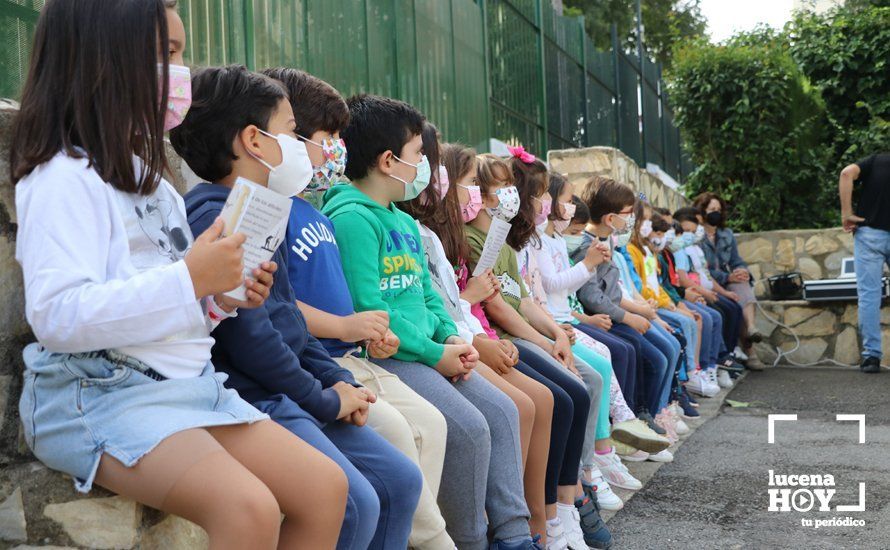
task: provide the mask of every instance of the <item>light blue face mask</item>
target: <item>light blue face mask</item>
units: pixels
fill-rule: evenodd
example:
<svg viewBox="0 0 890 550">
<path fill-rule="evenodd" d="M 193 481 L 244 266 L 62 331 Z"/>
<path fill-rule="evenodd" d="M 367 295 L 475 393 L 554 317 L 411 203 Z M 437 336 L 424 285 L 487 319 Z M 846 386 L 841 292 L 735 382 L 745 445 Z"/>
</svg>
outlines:
<svg viewBox="0 0 890 550">
<path fill-rule="evenodd" d="M 401 182 L 405 185 L 405 195 L 403 201 L 409 201 L 415 198 L 429 185 L 431 177 L 431 167 L 425 154 L 417 165 L 402 160 L 398 156 L 393 155 L 397 161 L 416 168 L 416 177 L 410 182 L 402 179 L 397 176 L 390 174 L 391 177 Z"/>
<path fill-rule="evenodd" d="M 579 249 L 583 245 L 584 239 L 584 235 L 563 235 L 563 238 L 566 244 L 569 256 L 571 255 Z"/>
<path fill-rule="evenodd" d="M 669 247 L 672 252 L 678 252 L 693 244 L 694 243 L 695 235 L 689 232 L 686 232 L 682 234 L 677 236 L 670 242 Z"/>
</svg>

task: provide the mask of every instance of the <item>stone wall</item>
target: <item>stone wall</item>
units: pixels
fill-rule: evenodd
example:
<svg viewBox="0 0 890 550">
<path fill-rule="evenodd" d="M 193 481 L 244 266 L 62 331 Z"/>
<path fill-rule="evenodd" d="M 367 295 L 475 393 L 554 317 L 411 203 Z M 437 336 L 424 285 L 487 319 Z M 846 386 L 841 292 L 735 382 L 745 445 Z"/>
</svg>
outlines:
<svg viewBox="0 0 890 550">
<path fill-rule="evenodd" d="M 635 191 L 645 193 L 650 202 L 656 206 L 669 208 L 672 212 L 689 203 L 688 199 L 680 193 L 666 185 L 659 179 L 637 165 L 633 160 L 618 149 L 607 147 L 592 147 L 587 148 L 560 150 L 552 150 L 548 152 L 547 159 L 553 170 L 566 176 L 574 188 L 576 194 L 580 195 L 591 176 L 603 176 L 631 186 Z"/>
<path fill-rule="evenodd" d="M 17 220 L 14 205 L 14 189 L 9 180 L 7 157 L 10 121 L 15 111 L 0 109 L 0 305 L 0 434 L 0 548 L 22 549 L 43 546 L 59 548 L 133 548 L 165 550 L 190 550 L 207 546 L 206 534 L 197 526 L 174 516 L 167 516 L 97 488 L 88 496 L 76 493 L 70 478 L 48 469 L 33 457 L 24 443 L 18 412 L 18 404 L 21 387 L 22 349 L 33 337 L 25 320 L 21 271 L 14 257 Z M 178 174 L 179 160 L 172 156 L 171 165 L 177 171 L 176 182 L 181 190 L 183 183 Z"/>
<path fill-rule="evenodd" d="M 766 314 L 791 327 L 801 340 L 800 348 L 786 358 L 792 362 L 807 364 L 831 360 L 850 365 L 859 363 L 858 309 L 855 301 L 821 302 L 791 301 L 776 302 L 768 301 L 768 290 L 765 279 L 773 275 L 795 271 L 801 272 L 804 280 L 832 279 L 838 277 L 843 259 L 853 256 L 853 237 L 839 228 L 819 230 L 796 230 L 738 234 L 739 251 L 758 283 L 755 288 Z M 777 355 L 776 348 L 786 351 L 793 349 L 796 343 L 790 331 L 769 321 L 762 311 L 757 311 L 757 327 L 768 337 L 768 341 L 756 346 L 758 356 L 765 362 L 773 363 Z M 884 349 L 890 351 L 890 308 L 885 306 L 881 311 L 882 338 Z"/>
</svg>

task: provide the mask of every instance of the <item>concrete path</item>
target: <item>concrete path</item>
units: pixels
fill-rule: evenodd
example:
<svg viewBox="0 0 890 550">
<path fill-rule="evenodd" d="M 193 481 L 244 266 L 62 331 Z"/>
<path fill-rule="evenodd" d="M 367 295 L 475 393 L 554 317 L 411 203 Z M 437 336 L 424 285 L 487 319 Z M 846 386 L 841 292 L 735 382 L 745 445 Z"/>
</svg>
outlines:
<svg viewBox="0 0 890 550">
<path fill-rule="evenodd" d="M 674 449 L 676 461 L 659 466 L 653 463 L 629 464 L 629 468 L 645 482 L 644 488 L 627 501 L 624 509 L 606 517 L 619 549 L 743 549 L 827 548 L 890 549 L 890 373 L 867 375 L 847 368 L 771 368 L 761 373 L 749 373 L 729 392 L 710 400 L 701 399 L 704 420 L 690 422 L 695 430 Z M 770 511 L 769 489 L 836 490 L 829 503 L 830 511 L 820 512 L 818 499 L 810 511 Z M 769 469 L 778 475 L 823 475 L 833 475 L 835 485 L 771 487 Z M 767 444 L 768 414 L 798 414 L 797 422 L 775 422 L 775 444 Z M 865 443 L 860 445 L 858 422 L 837 422 L 836 414 L 866 414 Z M 836 510 L 837 506 L 858 504 L 860 482 L 865 482 L 865 512 Z M 815 527 L 833 519 L 864 525 Z M 796 504 L 803 509 L 810 507 L 809 493 L 800 493 Z M 749 403 L 749 407 L 735 408 L 721 402 L 725 399 Z M 811 521 L 813 526 L 802 526 L 803 521 Z"/>
</svg>

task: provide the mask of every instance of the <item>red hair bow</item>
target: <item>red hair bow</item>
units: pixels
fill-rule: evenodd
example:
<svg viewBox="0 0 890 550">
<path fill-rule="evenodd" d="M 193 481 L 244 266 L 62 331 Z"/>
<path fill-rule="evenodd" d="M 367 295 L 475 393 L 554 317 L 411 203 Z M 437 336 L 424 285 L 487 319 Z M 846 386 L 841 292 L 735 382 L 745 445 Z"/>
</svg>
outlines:
<svg viewBox="0 0 890 550">
<path fill-rule="evenodd" d="M 509 152 L 513 157 L 517 158 L 526 164 L 531 164 L 535 162 L 536 158 L 534 155 L 526 151 L 523 146 L 519 146 L 515 147 L 508 146 L 507 148 Z"/>
</svg>

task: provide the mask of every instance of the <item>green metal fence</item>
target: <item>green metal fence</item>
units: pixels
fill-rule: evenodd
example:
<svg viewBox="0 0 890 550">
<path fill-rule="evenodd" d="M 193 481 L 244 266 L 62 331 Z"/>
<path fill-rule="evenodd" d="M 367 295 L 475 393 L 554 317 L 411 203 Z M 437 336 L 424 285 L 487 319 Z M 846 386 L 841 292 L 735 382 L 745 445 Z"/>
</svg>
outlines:
<svg viewBox="0 0 890 550">
<path fill-rule="evenodd" d="M 611 51 L 597 51 L 584 30 L 583 18 L 565 17 L 555 12 L 547 0 L 209 0 L 179 0 L 179 11 L 186 27 L 188 63 L 196 66 L 242 63 L 253 69 L 282 65 L 302 68 L 330 82 L 345 95 L 363 91 L 401 98 L 417 106 L 438 125 L 446 140 L 459 140 L 486 150 L 491 137 L 540 153 L 553 149 L 600 145 L 618 147 L 640 164 L 655 163 L 681 182 L 690 169 L 663 84 L 660 65 L 621 50 L 613 30 Z M 0 97 L 17 97 L 27 68 L 31 37 L 43 0 L 0 0 Z"/>
</svg>

